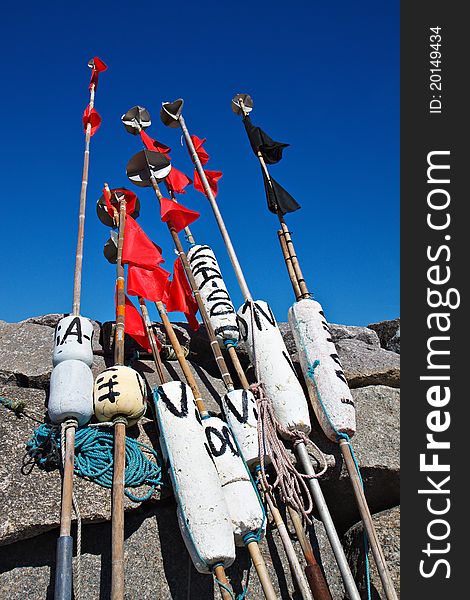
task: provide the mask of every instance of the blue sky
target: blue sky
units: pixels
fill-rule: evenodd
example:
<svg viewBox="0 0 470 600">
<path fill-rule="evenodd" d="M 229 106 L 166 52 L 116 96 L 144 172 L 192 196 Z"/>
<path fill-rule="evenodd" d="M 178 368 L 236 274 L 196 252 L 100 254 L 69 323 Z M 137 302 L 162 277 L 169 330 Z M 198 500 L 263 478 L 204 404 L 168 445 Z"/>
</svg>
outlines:
<svg viewBox="0 0 470 600">
<path fill-rule="evenodd" d="M 95 103 L 104 123 L 92 139 L 85 242 L 82 313 L 102 321 L 114 318 L 114 269 L 101 255 L 109 231 L 96 218 L 95 204 L 105 180 L 113 187 L 129 186 L 124 169 L 129 158 L 141 148 L 139 139 L 126 134 L 119 117 L 136 103 L 147 107 L 154 119 L 147 133 L 172 147 L 173 164 L 191 176 L 191 163 L 177 131 L 165 128 L 158 118 L 161 101 L 184 97 L 186 122 L 192 134 L 208 138 L 206 146 L 211 158 L 206 168 L 223 171 L 218 200 L 254 298 L 269 300 L 279 321 L 284 321 L 294 298 L 278 246 L 276 217 L 267 211 L 259 166 L 249 147 L 241 121 L 231 112 L 230 101 L 235 92 L 248 92 L 255 100 L 252 122 L 263 127 L 274 139 L 290 143 L 282 162 L 271 168 L 271 173 L 304 207 L 287 218 L 310 290 L 323 305 L 329 321 L 362 325 L 399 316 L 399 2 L 335 2 L 270 0 L 252 3 L 182 2 L 175 4 L 148 2 L 97 2 L 87 11 L 84 5 L 53 2 L 39 4 L 28 1 L 4 11 L 0 43 L 4 60 L 2 168 L 3 223 L 0 243 L 3 261 L 0 319 L 13 321 L 48 312 L 70 312 L 84 137 L 80 119 L 88 101 L 89 58 L 98 54 L 110 67 L 101 77 Z M 235 305 L 243 301 L 206 198 L 194 189 L 179 200 L 202 213 L 193 230 L 198 242 L 210 244 L 216 252 Z M 142 202 L 140 224 L 163 249 L 169 271 L 174 259 L 172 245 L 150 190 L 134 188 Z"/>
</svg>

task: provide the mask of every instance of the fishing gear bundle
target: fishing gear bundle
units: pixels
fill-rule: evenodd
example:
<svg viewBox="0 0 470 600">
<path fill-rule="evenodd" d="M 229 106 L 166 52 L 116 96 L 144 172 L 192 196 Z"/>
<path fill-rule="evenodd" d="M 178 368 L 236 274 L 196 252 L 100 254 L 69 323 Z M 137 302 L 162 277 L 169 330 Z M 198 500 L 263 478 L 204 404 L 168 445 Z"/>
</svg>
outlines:
<svg viewBox="0 0 470 600">
<path fill-rule="evenodd" d="M 102 121 L 94 106 L 98 75 L 108 67 L 96 56 L 91 62 L 90 101 L 84 113 L 85 147 L 76 256 L 72 315 L 64 317 L 56 327 L 48 411 L 52 423 L 62 425 L 63 480 L 60 535 L 58 543 L 55 588 L 55 600 L 72 599 L 72 540 L 70 533 L 76 429 L 94 419 L 113 427 L 111 600 L 123 600 L 125 591 L 124 531 L 124 503 L 126 459 L 126 428 L 136 424 L 147 410 L 147 383 L 138 371 L 124 363 L 126 334 L 152 355 L 159 383 L 153 390 L 151 406 L 159 442 L 176 501 L 179 528 L 194 567 L 201 573 L 212 574 L 224 600 L 235 598 L 226 570 L 236 559 L 235 546 L 246 546 L 256 570 L 266 599 L 274 600 L 277 596 L 259 547 L 266 531 L 268 512 L 278 529 L 296 586 L 303 600 L 332 600 L 328 585 L 314 555 L 304 526 L 313 523 L 311 513 L 316 506 L 331 546 L 349 598 L 361 599 L 318 480 L 327 468 L 323 456 L 314 465 L 308 451 L 311 426 L 308 403 L 271 308 L 265 300 L 253 299 L 216 199 L 222 172 L 206 169 L 210 158 L 204 146 L 206 140 L 190 134 L 183 115 L 183 99 L 163 103 L 159 117 L 165 126 L 180 129 L 192 163 L 192 179 L 174 167 L 169 147 L 148 135 L 151 119 L 148 109 L 136 105 L 120 118 L 128 134 L 140 137 L 144 148 L 129 159 L 125 172 L 132 185 L 151 188 L 158 204 L 161 221 L 167 225 L 177 255 L 172 274 L 164 269 L 162 252 L 137 222 L 142 207 L 135 193 L 124 187 L 111 189 L 106 183 L 96 206 L 98 218 L 112 232 L 104 247 L 104 257 L 116 267 L 115 294 L 114 365 L 101 372 L 93 381 L 93 323 L 79 314 L 90 140 Z M 290 323 L 314 412 L 327 438 L 340 443 L 388 599 L 396 599 L 370 517 L 353 458 L 350 436 L 356 431 L 354 403 L 320 304 L 311 298 L 283 215 L 301 208 L 294 198 L 272 178 L 266 166 L 278 163 L 287 144 L 274 141 L 249 119 L 254 103 L 248 94 L 237 94 L 232 101 L 233 111 L 242 116 L 251 146 L 260 162 L 269 210 L 277 215 L 280 223 L 279 240 L 297 302 L 288 310 Z M 199 311 L 225 391 L 219 401 L 221 415 L 210 413 L 189 363 L 167 315 L 174 311 L 184 313 L 191 329 L 197 331 Z M 176 200 L 191 185 L 208 199 L 245 302 L 236 311 L 216 256 L 210 245 L 197 243 L 190 227 L 201 215 Z M 154 303 L 168 340 L 179 363 L 185 381 L 171 381 L 160 355 L 160 346 L 145 301 Z M 277 504 L 285 503 L 306 563 L 302 568 Z M 237 345 L 244 341 L 256 379 L 251 384 L 240 361 Z M 225 358 L 229 357 L 240 387 L 235 386 Z M 179 236 L 183 232 L 189 247 L 185 250 Z M 139 312 L 128 296 L 137 296 Z M 295 451 L 297 463 L 289 456 L 288 447 Z"/>
</svg>

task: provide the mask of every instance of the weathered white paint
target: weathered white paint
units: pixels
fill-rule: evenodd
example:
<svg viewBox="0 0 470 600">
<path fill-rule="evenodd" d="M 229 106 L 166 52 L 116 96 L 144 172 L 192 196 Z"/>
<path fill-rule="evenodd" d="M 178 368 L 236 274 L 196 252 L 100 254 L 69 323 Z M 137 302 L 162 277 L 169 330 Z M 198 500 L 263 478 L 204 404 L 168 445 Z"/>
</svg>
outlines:
<svg viewBox="0 0 470 600">
<path fill-rule="evenodd" d="M 54 338 L 53 357 L 53 365 L 56 366 L 62 361 L 71 360 L 80 360 L 90 367 L 93 365 L 93 351 L 92 347 L 93 325 L 89 319 L 81 316 L 68 316 L 61 319 L 56 326 Z"/>
<path fill-rule="evenodd" d="M 221 398 L 222 409 L 225 417 L 240 447 L 246 462 L 250 468 L 259 463 L 259 450 L 257 426 L 257 417 L 256 402 L 252 392 L 249 390 L 234 390 L 229 392 Z"/>
<path fill-rule="evenodd" d="M 308 434 L 311 429 L 307 402 L 293 365 L 274 316 L 268 304 L 263 301 L 246 301 L 238 311 L 238 316 L 241 339 L 245 341 L 250 358 L 258 373 L 259 381 L 264 384 L 267 396 L 271 401 L 278 421 L 287 429 L 296 429 Z"/>
<path fill-rule="evenodd" d="M 128 421 L 128 426 L 132 425 L 137 422 L 144 413 L 146 409 L 146 386 L 140 374 L 132 368 L 120 365 L 116 365 L 105 370 L 97 376 L 94 387 L 94 410 L 96 418 L 100 421 L 110 421 L 119 416 L 125 417 Z"/>
<path fill-rule="evenodd" d="M 93 414 L 93 376 L 91 370 L 85 363 L 78 360 L 68 360 L 60 363 L 53 369 L 50 380 L 50 388 L 48 404 L 48 413 L 50 418 L 53 423 L 60 423 L 69 418 L 74 418 L 78 420 L 79 425 L 84 425 L 89 421 Z"/>
<path fill-rule="evenodd" d="M 232 523 L 236 546 L 244 546 L 243 538 L 247 533 L 264 534 L 264 514 L 255 489 L 231 431 L 227 424 L 218 417 L 211 417 L 203 421 L 206 437 L 222 486 Z"/>
<path fill-rule="evenodd" d="M 188 251 L 187 256 L 209 318 L 219 342 L 225 339 L 232 339 L 238 341 L 239 335 L 235 309 L 223 280 L 220 268 L 214 253 L 208 245 L 195 245 Z"/>
<path fill-rule="evenodd" d="M 337 436 L 336 432 L 345 433 L 350 436 L 354 434 L 356 429 L 355 410 L 354 401 L 346 379 L 326 320 L 321 305 L 312 299 L 304 299 L 294 304 L 289 310 L 288 318 L 298 352 L 300 363 L 312 400 L 314 410 L 318 420 L 324 432 L 331 440 L 336 441 Z M 315 361 L 320 361 L 313 371 L 314 381 L 309 374 L 309 369 L 314 365 Z"/>
<path fill-rule="evenodd" d="M 179 523 L 185 543 L 197 570 L 202 573 L 209 573 L 211 565 L 221 562 L 226 567 L 233 563 L 235 556 L 235 548 L 230 515 L 216 468 L 211 458 L 202 423 L 194 401 L 194 397 L 190 388 L 182 382 L 173 381 L 156 388 L 155 403 L 162 450 L 170 466 L 169 472 L 178 506 Z"/>
</svg>

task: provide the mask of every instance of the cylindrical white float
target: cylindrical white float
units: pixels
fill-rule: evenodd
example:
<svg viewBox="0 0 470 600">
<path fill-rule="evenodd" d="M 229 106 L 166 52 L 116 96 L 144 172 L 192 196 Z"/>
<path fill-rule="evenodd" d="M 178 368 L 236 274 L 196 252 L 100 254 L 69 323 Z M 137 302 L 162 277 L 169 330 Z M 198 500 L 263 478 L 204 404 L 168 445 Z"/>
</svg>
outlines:
<svg viewBox="0 0 470 600">
<path fill-rule="evenodd" d="M 56 326 L 54 338 L 53 359 L 53 365 L 57 366 L 60 362 L 68 360 L 79 360 L 91 367 L 93 363 L 93 351 L 92 347 L 93 325 L 89 319 L 81 316 L 68 316 L 61 319 Z"/>
<path fill-rule="evenodd" d="M 48 413 L 50 418 L 53 423 L 60 423 L 69 418 L 73 418 L 77 419 L 80 426 L 85 425 L 90 419 L 93 414 L 93 376 L 91 370 L 85 363 L 78 360 L 68 360 L 60 363 L 53 369 L 50 380 L 50 388 L 48 404 Z"/>
<path fill-rule="evenodd" d="M 209 573 L 213 564 L 222 563 L 226 567 L 233 563 L 235 556 L 235 547 L 230 516 L 217 471 L 211 457 L 200 417 L 195 405 L 194 397 L 190 388 L 182 382 L 173 381 L 155 388 L 154 393 L 156 411 L 162 450 L 169 467 L 169 472 L 178 506 L 178 518 L 183 538 L 196 569 L 202 573 Z"/>
<path fill-rule="evenodd" d="M 325 434 L 333 441 L 337 441 L 337 433 L 344 433 L 350 436 L 354 434 L 356 429 L 355 408 L 354 401 L 345 376 L 321 306 L 318 302 L 311 299 L 303 299 L 293 305 L 289 310 L 288 318 L 298 352 L 300 362 L 311 397 L 314 402 L 313 407 L 318 420 Z"/>
<path fill-rule="evenodd" d="M 251 362 L 255 365 L 258 372 L 259 381 L 264 384 L 267 396 L 271 400 L 277 420 L 287 429 L 296 429 L 308 434 L 311 429 L 307 402 L 275 318 L 268 304 L 263 301 L 246 301 L 238 311 L 238 318 L 241 339 L 246 343 Z"/>
<path fill-rule="evenodd" d="M 265 523 L 264 512 L 246 466 L 230 429 L 225 422 L 215 416 L 203 420 L 206 437 L 220 480 L 232 522 L 236 545 L 243 546 L 245 536 L 250 533 L 256 536 L 264 535 L 264 529 Z"/>
<path fill-rule="evenodd" d="M 234 390 L 229 392 L 221 398 L 222 409 L 225 417 L 232 431 L 243 454 L 245 460 L 250 468 L 259 463 L 259 451 L 257 425 L 257 415 L 256 402 L 252 392 L 249 390 Z M 265 456 L 265 460 L 269 457 Z"/>
<path fill-rule="evenodd" d="M 187 254 L 191 269 L 200 292 L 205 307 L 217 338 L 221 341 L 228 339 L 238 341 L 239 335 L 235 309 L 223 280 L 219 266 L 214 253 L 208 245 L 194 245 Z"/>
<path fill-rule="evenodd" d="M 146 410 L 146 388 L 145 383 L 139 373 L 132 368 L 120 365 L 116 365 L 107 369 L 97 376 L 94 386 L 94 411 L 96 418 L 100 421 L 111 421 L 118 417 L 125 417 L 128 421 L 127 425 L 130 426 L 137 422 Z"/>
</svg>

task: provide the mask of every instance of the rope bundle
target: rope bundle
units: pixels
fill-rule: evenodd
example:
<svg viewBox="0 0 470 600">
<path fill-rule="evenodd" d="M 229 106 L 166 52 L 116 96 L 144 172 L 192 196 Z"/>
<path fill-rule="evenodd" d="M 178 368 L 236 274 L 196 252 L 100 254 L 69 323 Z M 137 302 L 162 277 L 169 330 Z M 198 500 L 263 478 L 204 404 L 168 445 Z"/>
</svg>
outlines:
<svg viewBox="0 0 470 600">
<path fill-rule="evenodd" d="M 113 433 L 94 426 L 85 426 L 77 429 L 75 440 L 75 457 L 74 472 L 79 476 L 90 480 L 108 489 L 112 489 L 113 471 Z M 135 502 L 142 502 L 148 500 L 159 486 L 163 485 L 161 459 L 158 453 L 148 446 L 132 438 L 126 436 L 126 452 L 125 487 L 137 488 L 146 485 L 150 488 L 146 494 L 138 497 L 125 488 L 125 495 Z M 29 453 L 42 468 L 50 469 L 60 464 L 60 452 L 61 442 L 59 429 L 49 424 L 42 424 L 35 431 L 26 446 Z M 144 451 L 153 456 L 153 461 L 145 456 Z"/>
</svg>

